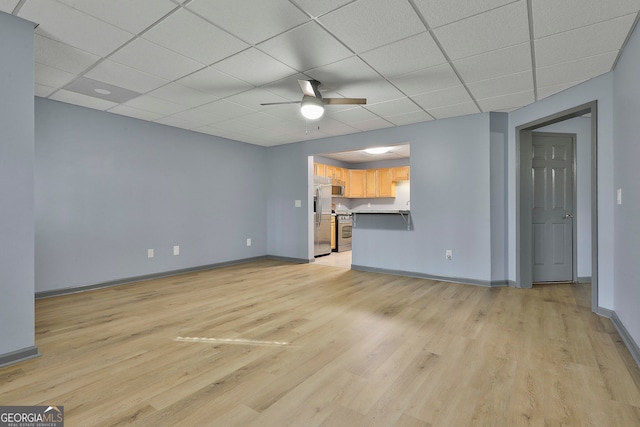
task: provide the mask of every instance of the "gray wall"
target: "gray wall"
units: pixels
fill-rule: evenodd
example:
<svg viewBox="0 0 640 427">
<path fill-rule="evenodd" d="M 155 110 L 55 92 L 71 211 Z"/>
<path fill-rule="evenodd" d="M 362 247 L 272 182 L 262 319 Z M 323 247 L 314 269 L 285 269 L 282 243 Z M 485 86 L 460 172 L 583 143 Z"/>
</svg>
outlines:
<svg viewBox="0 0 640 427">
<path fill-rule="evenodd" d="M 4 354 L 25 351 L 34 346 L 34 179 L 33 91 L 33 24 L 0 11 L 0 69 L 0 257 L 0 365 Z"/>
<path fill-rule="evenodd" d="M 94 284 L 266 255 L 267 242 L 265 206 L 267 198 L 265 148 L 174 128 L 40 98 L 36 98 L 35 108 L 36 116 L 36 292 Z M 180 256 L 172 256 L 173 245 L 180 245 Z M 155 249 L 155 258 L 147 259 L 147 248 Z M 246 238 L 252 238 L 252 247 L 246 247 Z"/>
<path fill-rule="evenodd" d="M 631 37 L 615 70 L 614 97 L 615 106 L 614 125 L 615 144 L 614 149 L 614 183 L 611 194 L 605 194 L 606 202 L 613 206 L 615 223 L 614 234 L 613 266 L 615 271 L 615 285 L 614 290 L 615 312 L 635 341 L 636 345 L 640 344 L 640 311 L 638 307 L 640 302 L 640 169 L 638 165 L 640 158 L 640 30 L 636 29 Z M 615 205 L 615 192 L 618 188 L 622 189 L 622 205 Z"/>
<path fill-rule="evenodd" d="M 454 118 L 275 147 L 268 152 L 272 172 L 271 197 L 269 201 L 269 254 L 302 259 L 311 258 L 307 232 L 310 224 L 307 156 L 322 153 L 344 151 L 379 145 L 411 143 L 411 205 L 413 229 L 409 231 L 373 229 L 358 225 L 354 231 L 353 263 L 362 266 L 487 282 L 491 280 L 490 241 L 490 166 L 489 113 L 470 116 Z M 307 205 L 300 209 L 293 208 L 295 198 L 307 200 Z M 450 262 L 445 259 L 445 249 L 452 249 L 454 257 Z"/>
<path fill-rule="evenodd" d="M 491 231 L 490 235 L 491 243 L 491 277 L 493 284 L 505 283 L 508 277 L 507 240 L 508 229 L 507 224 L 507 181 L 508 113 L 490 113 L 490 187 Z"/>
</svg>

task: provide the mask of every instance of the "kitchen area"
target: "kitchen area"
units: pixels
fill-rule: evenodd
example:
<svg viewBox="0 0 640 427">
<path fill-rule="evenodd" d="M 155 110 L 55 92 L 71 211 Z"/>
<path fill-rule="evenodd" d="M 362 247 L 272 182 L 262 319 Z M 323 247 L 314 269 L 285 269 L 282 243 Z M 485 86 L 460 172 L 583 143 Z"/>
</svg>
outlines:
<svg viewBox="0 0 640 427">
<path fill-rule="evenodd" d="M 410 187 L 409 144 L 389 147 L 378 147 L 347 152 L 321 154 L 313 157 L 313 195 L 314 259 L 316 263 L 349 269 L 351 265 L 351 256 L 354 222 L 359 214 L 392 213 L 405 212 L 408 220 L 410 205 Z"/>
</svg>

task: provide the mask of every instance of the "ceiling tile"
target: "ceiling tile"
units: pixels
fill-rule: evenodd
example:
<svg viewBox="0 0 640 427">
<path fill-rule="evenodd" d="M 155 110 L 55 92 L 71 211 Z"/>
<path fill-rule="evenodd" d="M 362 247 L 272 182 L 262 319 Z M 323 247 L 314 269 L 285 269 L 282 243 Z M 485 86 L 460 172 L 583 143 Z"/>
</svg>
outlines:
<svg viewBox="0 0 640 427">
<path fill-rule="evenodd" d="M 303 94 L 297 80 L 309 80 L 309 76 L 300 73 L 295 75 L 289 76 L 283 79 L 279 80 L 263 85 L 262 88 L 283 98 L 284 100 L 297 101 L 301 100 Z"/>
<path fill-rule="evenodd" d="M 182 9 L 161 22 L 143 35 L 144 38 L 164 47 L 175 51 L 204 64 L 211 64 L 234 54 L 249 47 L 249 45 L 190 12 Z"/>
<path fill-rule="evenodd" d="M 370 50 L 424 31 L 425 27 L 410 5 L 406 0 L 359 0 L 322 17 L 318 19 L 328 30 L 355 52 L 358 53 Z"/>
<path fill-rule="evenodd" d="M 381 129 L 395 126 L 390 122 L 381 118 L 375 118 L 373 119 L 367 120 L 359 122 L 352 123 L 349 125 L 361 131 L 367 131 Z"/>
<path fill-rule="evenodd" d="M 274 105 L 262 111 L 273 117 L 275 117 L 281 120 L 290 121 L 299 121 L 304 119 L 300 111 L 300 104 L 283 104 L 281 105 Z"/>
<path fill-rule="evenodd" d="M 366 105 L 366 109 L 380 116 L 386 116 L 404 114 L 423 110 L 408 98 L 402 98 L 370 105 Z"/>
<path fill-rule="evenodd" d="M 55 100 L 68 103 L 85 107 L 104 111 L 117 105 L 116 103 L 93 97 L 78 93 L 65 90 L 59 90 L 48 98 Z"/>
<path fill-rule="evenodd" d="M 527 6 L 526 1 L 521 0 L 516 2 L 436 29 L 434 33 L 451 59 L 455 60 L 491 51 L 497 49 L 529 41 L 529 30 Z"/>
<path fill-rule="evenodd" d="M 360 55 L 368 64 L 380 73 L 387 77 L 391 77 L 446 63 L 447 61 L 441 51 L 428 32 L 424 32 L 413 36 L 367 52 Z"/>
<path fill-rule="evenodd" d="M 532 66 L 530 42 L 527 42 L 459 60 L 453 63 L 456 69 L 465 83 L 469 83 L 501 76 L 530 70 Z"/>
<path fill-rule="evenodd" d="M 339 121 L 346 124 L 352 124 L 357 122 L 361 122 L 366 120 L 370 120 L 378 118 L 377 115 L 369 111 L 364 108 L 358 107 L 353 108 L 337 110 L 334 110 L 327 108 L 324 114 L 331 118 Z"/>
<path fill-rule="evenodd" d="M 176 81 L 176 83 L 186 86 L 201 92 L 213 95 L 218 98 L 226 97 L 252 89 L 253 86 L 224 73 L 209 67 L 205 68 Z"/>
<path fill-rule="evenodd" d="M 352 56 L 352 53 L 325 30 L 316 23 L 312 21 L 271 39 L 259 45 L 258 48 L 262 51 L 292 68 L 301 72 L 324 65 Z"/>
<path fill-rule="evenodd" d="M 385 119 L 390 122 L 397 126 L 399 126 L 429 121 L 433 120 L 433 118 L 425 112 L 421 110 L 415 112 L 397 115 L 389 116 L 385 116 Z"/>
<path fill-rule="evenodd" d="M 471 83 L 467 85 L 474 98 L 481 99 L 509 94 L 510 93 L 522 92 L 530 90 L 533 90 L 533 76 L 531 71 L 525 71 L 525 72 L 513 74 Z"/>
<path fill-rule="evenodd" d="M 133 35 L 116 27 L 53 0 L 38 0 L 36 1 L 27 1 L 21 9 L 18 15 L 23 18 L 39 24 L 36 33 L 100 56 L 105 56 L 131 39 Z"/>
<path fill-rule="evenodd" d="M 623 17 L 603 22 L 535 40 L 536 66 L 542 67 L 609 52 L 616 51 L 621 47 L 637 15 L 628 15 Z"/>
<path fill-rule="evenodd" d="M 74 92 L 98 98 L 116 103 L 122 103 L 141 95 L 140 93 L 102 82 L 85 77 L 78 77 L 62 88 L 65 90 Z"/>
<path fill-rule="evenodd" d="M 181 120 L 184 120 L 190 123 L 190 128 L 200 127 L 209 125 L 216 122 L 220 122 L 221 118 L 216 116 L 212 113 L 196 108 L 186 110 L 175 114 L 171 116 Z"/>
<path fill-rule="evenodd" d="M 617 58 L 618 52 L 614 51 L 607 53 L 591 57 L 583 58 L 546 67 L 541 67 L 536 70 L 537 83 L 539 87 L 552 86 L 565 83 L 573 82 L 577 80 L 586 80 L 611 71 L 613 64 Z"/>
<path fill-rule="evenodd" d="M 513 93 L 501 96 L 482 99 L 478 99 L 477 102 L 484 112 L 509 110 L 527 105 L 534 102 L 534 94 L 533 90 L 525 91 L 526 92 Z"/>
<path fill-rule="evenodd" d="M 306 15 L 287 0 L 272 0 L 266 1 L 244 0 L 224 1 L 194 0 L 185 7 L 194 11 L 247 43 L 256 44 L 301 24 L 309 19 Z"/>
<path fill-rule="evenodd" d="M 171 115 L 188 108 L 185 106 L 146 95 L 143 95 L 126 102 L 125 105 L 163 115 Z"/>
<path fill-rule="evenodd" d="M 254 111 L 268 110 L 271 106 L 264 106 L 259 104 L 266 103 L 279 102 L 288 101 L 279 96 L 261 88 L 257 88 L 235 95 L 225 98 L 231 102 L 235 103 L 248 108 Z"/>
<path fill-rule="evenodd" d="M 143 72 L 109 60 L 105 60 L 84 75 L 90 78 L 108 83 L 128 89 L 141 93 L 145 93 L 168 83 L 168 80 Z"/>
<path fill-rule="evenodd" d="M 532 8 L 535 38 L 539 38 L 615 18 L 630 14 L 636 14 L 640 6 L 640 2 L 636 0 L 617 0 L 613 1 L 593 0 L 534 0 L 532 4 Z"/>
<path fill-rule="evenodd" d="M 57 0 L 74 8 L 135 34 L 139 33 L 177 7 L 175 4 L 168 0 L 107 0 Z"/>
<path fill-rule="evenodd" d="M 433 67 L 407 74 L 395 77 L 389 80 L 407 95 L 411 96 L 435 91 L 462 84 L 448 63 L 440 66 Z"/>
<path fill-rule="evenodd" d="M 162 114 L 155 113 L 148 111 L 139 109 L 122 104 L 120 104 L 108 110 L 109 112 L 134 118 L 149 121 L 153 121 L 163 116 Z"/>
<path fill-rule="evenodd" d="M 325 0 L 321 1 L 315 0 L 296 0 L 296 3 L 307 13 L 313 17 L 318 17 L 329 12 L 347 4 L 354 0 Z"/>
<path fill-rule="evenodd" d="M 179 54 L 143 39 L 138 38 L 111 56 L 113 61 L 129 66 L 138 70 L 170 80 L 174 80 L 204 67 L 204 65 Z"/>
<path fill-rule="evenodd" d="M 56 88 L 36 83 L 34 85 L 34 95 L 36 96 L 45 98 L 51 95 L 56 89 Z"/>
<path fill-rule="evenodd" d="M 342 97 L 359 98 L 365 98 L 368 104 L 375 104 L 387 101 L 395 100 L 404 97 L 404 94 L 386 80 L 381 78 L 380 78 L 359 82 L 354 82 L 348 85 L 342 87 L 337 91 Z"/>
<path fill-rule="evenodd" d="M 464 86 L 460 85 L 428 93 L 412 96 L 413 100 L 424 109 L 428 111 L 431 109 L 451 105 L 460 104 L 472 101 L 472 100 Z"/>
<path fill-rule="evenodd" d="M 7 12 L 5 13 L 11 14 L 15 7 L 19 2 L 19 0 L 0 0 L 0 11 Z"/>
<path fill-rule="evenodd" d="M 45 37 L 37 34 L 34 35 L 34 50 L 35 62 L 72 73 L 78 74 L 85 70 L 100 59 L 100 57 L 65 44 Z"/>
<path fill-rule="evenodd" d="M 479 14 L 504 5 L 513 2 L 513 0 L 484 0 L 462 1 L 440 0 L 414 0 L 418 9 L 432 29 L 438 27 Z"/>
<path fill-rule="evenodd" d="M 76 75 L 41 64 L 35 63 L 34 66 L 35 83 L 56 88 L 62 87 L 74 79 Z"/>
<path fill-rule="evenodd" d="M 254 48 L 250 48 L 231 57 L 212 65 L 212 67 L 227 74 L 232 75 L 255 86 L 259 86 L 295 74 L 294 70 L 282 63 L 274 59 Z"/>
<path fill-rule="evenodd" d="M 200 91 L 195 90 L 176 83 L 170 83 L 148 93 L 150 96 L 190 107 L 194 107 L 209 103 L 219 98 L 214 95 Z"/>
<path fill-rule="evenodd" d="M 354 83 L 376 81 L 380 78 L 379 74 L 363 61 L 359 58 L 354 56 L 323 67 L 316 68 L 305 73 L 306 74 L 322 83 L 320 89 L 322 91 L 340 91 L 345 89 Z"/>
<path fill-rule="evenodd" d="M 543 99 L 550 96 L 563 91 L 578 84 L 583 81 L 576 81 L 574 82 L 566 83 L 545 87 L 539 87 L 537 91 L 538 100 Z"/>
<path fill-rule="evenodd" d="M 442 119 L 457 116 L 462 116 L 471 114 L 475 114 L 480 112 L 474 102 L 468 102 L 466 103 L 458 104 L 439 108 L 435 108 L 428 111 L 428 113 L 435 117 L 437 119 Z"/>
<path fill-rule="evenodd" d="M 174 116 L 168 116 L 155 120 L 156 123 L 163 124 L 169 126 L 185 129 L 189 129 L 192 127 L 192 123 L 186 120 L 178 118 Z"/>
<path fill-rule="evenodd" d="M 200 106 L 199 109 L 213 113 L 216 117 L 220 117 L 223 119 L 227 119 L 234 118 L 249 114 L 255 111 L 254 109 L 251 109 L 229 101 L 227 100 L 219 100 L 214 102 Z"/>
</svg>

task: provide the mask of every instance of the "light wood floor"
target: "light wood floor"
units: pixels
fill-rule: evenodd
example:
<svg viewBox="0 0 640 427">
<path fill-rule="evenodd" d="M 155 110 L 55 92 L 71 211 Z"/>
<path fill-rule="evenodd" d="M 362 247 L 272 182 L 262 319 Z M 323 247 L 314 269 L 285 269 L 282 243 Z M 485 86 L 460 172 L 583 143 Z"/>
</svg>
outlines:
<svg viewBox="0 0 640 427">
<path fill-rule="evenodd" d="M 640 426 L 640 373 L 610 322 L 590 312 L 590 285 L 550 285 L 527 290 L 507 288 L 494 289 L 360 272 L 314 264 L 299 265 L 270 260 L 36 301 L 36 343 L 43 357 L 0 369 L 0 405 L 64 404 L 67 426 L 121 425 L 160 426 L 474 426 Z"/>
</svg>

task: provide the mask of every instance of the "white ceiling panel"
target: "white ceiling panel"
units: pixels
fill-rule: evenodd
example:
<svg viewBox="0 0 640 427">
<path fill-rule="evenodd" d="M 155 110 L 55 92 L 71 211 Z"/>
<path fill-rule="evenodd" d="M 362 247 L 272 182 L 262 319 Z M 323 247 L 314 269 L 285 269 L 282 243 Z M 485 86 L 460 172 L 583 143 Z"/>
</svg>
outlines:
<svg viewBox="0 0 640 427">
<path fill-rule="evenodd" d="M 411 113 L 422 110 L 416 104 L 409 99 L 404 97 L 402 98 L 374 104 L 367 104 L 366 109 L 380 116 L 387 116 Z"/>
<path fill-rule="evenodd" d="M 424 109 L 428 111 L 431 109 L 451 105 L 460 104 L 472 101 L 471 97 L 465 87 L 461 85 L 428 93 L 412 96 L 413 100 Z"/>
<path fill-rule="evenodd" d="M 354 0 L 325 0 L 321 1 L 315 0 L 295 0 L 296 3 L 308 14 L 313 17 L 318 17 L 322 15 L 332 11 L 353 1 Z"/>
<path fill-rule="evenodd" d="M 238 78 L 253 85 L 258 86 L 295 74 L 295 70 L 261 52 L 254 48 L 250 48 L 231 57 L 212 65 L 213 68 Z M 260 67 L 256 67 L 255 64 L 260 64 Z"/>
<path fill-rule="evenodd" d="M 116 103 L 93 97 L 78 93 L 65 90 L 59 90 L 49 97 L 51 99 L 98 110 L 106 110 L 117 105 Z"/>
<path fill-rule="evenodd" d="M 605 53 L 618 50 L 622 45 L 628 34 L 628 30 L 635 21 L 636 15 L 628 15 L 623 17 L 584 27 L 535 40 L 536 65 L 542 67 Z"/>
<path fill-rule="evenodd" d="M 429 115 L 430 114 L 437 119 L 441 119 L 458 116 L 461 116 L 479 113 L 480 112 L 474 102 L 466 102 L 468 103 L 459 104 L 443 107 L 433 109 L 429 111 Z"/>
<path fill-rule="evenodd" d="M 129 0 L 57 0 L 72 7 L 123 29 L 134 34 L 139 33 L 177 7 L 175 4 L 168 0 L 137 0 L 133 1 Z"/>
<path fill-rule="evenodd" d="M 170 83 L 155 90 L 148 93 L 150 96 L 190 107 L 195 107 L 212 102 L 218 99 L 218 97 L 209 93 L 192 89 L 176 83 Z"/>
<path fill-rule="evenodd" d="M 534 17 L 534 31 L 536 38 L 539 38 L 590 25 L 607 20 L 630 14 L 636 14 L 640 6 L 640 0 L 617 0 L 613 1 L 597 0 L 532 0 L 532 10 Z"/>
<path fill-rule="evenodd" d="M 154 97 L 144 95 L 126 102 L 124 105 L 163 115 L 170 115 L 187 109 L 185 106 Z"/>
<path fill-rule="evenodd" d="M 143 39 L 138 38 L 111 56 L 112 60 L 144 72 L 161 77 L 166 79 L 173 80 L 204 67 L 204 65 L 165 48 Z"/>
<path fill-rule="evenodd" d="M 424 32 L 419 34 L 370 51 L 360 55 L 369 65 L 383 75 L 391 77 L 446 63 L 447 61 L 442 52 L 428 32 Z"/>
<path fill-rule="evenodd" d="M 357 53 L 364 52 L 424 31 L 425 27 L 406 0 L 360 0 L 319 18 L 320 23 L 327 27 L 331 33 L 335 35 Z"/>
<path fill-rule="evenodd" d="M 529 34 L 527 5 L 525 0 L 521 0 L 516 2 L 439 28 L 433 31 L 452 60 L 456 60 L 529 41 Z"/>
<path fill-rule="evenodd" d="M 53 0 L 26 1 L 18 16 L 41 25 L 36 28 L 36 33 L 100 56 L 105 56 L 131 39 L 133 35 L 114 26 Z"/>
<path fill-rule="evenodd" d="M 497 96 L 505 95 L 511 93 L 522 92 L 530 90 L 533 90 L 533 75 L 529 70 L 521 73 L 513 74 L 471 83 L 467 85 L 472 94 L 477 99 L 482 99 Z"/>
<path fill-rule="evenodd" d="M 521 72 L 531 70 L 532 64 L 530 42 L 520 44 L 474 56 L 455 61 L 453 64 L 463 80 L 468 83 Z"/>
<path fill-rule="evenodd" d="M 109 112 L 134 118 L 147 121 L 153 121 L 158 119 L 162 117 L 162 114 L 154 113 L 149 111 L 138 109 L 124 104 L 120 104 L 108 110 Z"/>
<path fill-rule="evenodd" d="M 449 64 L 437 66 L 393 78 L 390 80 L 394 84 L 408 96 L 431 92 L 438 90 L 461 85 L 460 81 Z"/>
<path fill-rule="evenodd" d="M 19 2 L 19 0 L 0 0 L 0 11 L 11 14 L 13 11 L 15 7 Z"/>
<path fill-rule="evenodd" d="M 640 0 L 617 0 L 613 2 L 590 0 L 333 0 L 233 0 L 0 0 L 1 9 L 35 22 L 35 95 L 143 119 L 249 143 L 269 146 L 475 113 L 479 111 L 509 111 L 550 95 L 611 70 L 640 13 Z M 321 122 L 304 120 L 298 108 L 302 95 L 297 80 L 318 79 L 322 97 L 366 97 L 366 106 L 329 105 Z M 144 94 L 125 102 L 126 97 L 98 98 L 88 83 Z M 295 101 L 295 104 L 265 106 L 260 103 Z M 65 90 L 73 88 L 86 96 Z"/>
<path fill-rule="evenodd" d="M 305 14 L 287 0 L 254 1 L 250 0 L 218 1 L 202 0 L 194 0 L 188 4 L 187 8 L 196 12 L 222 28 L 235 35 L 242 40 L 252 44 L 256 44 L 301 24 L 309 19 Z"/>
<path fill-rule="evenodd" d="M 168 83 L 169 81 L 160 77 L 155 76 L 109 60 L 105 60 L 85 74 L 84 76 L 141 93 L 145 93 Z"/>
<path fill-rule="evenodd" d="M 259 45 L 257 48 L 292 68 L 301 72 L 338 61 L 352 55 L 351 51 L 345 47 L 315 22 L 309 22 L 294 29 L 271 39 Z"/>
<path fill-rule="evenodd" d="M 614 51 L 600 55 L 589 57 L 545 67 L 538 68 L 536 72 L 539 87 L 551 86 L 573 82 L 577 80 L 586 80 L 611 71 L 611 64 L 615 61 L 618 52 Z"/>
<path fill-rule="evenodd" d="M 198 91 L 213 95 L 219 98 L 223 98 L 252 89 L 252 85 L 209 67 L 207 67 L 176 81 L 178 83 Z"/>
<path fill-rule="evenodd" d="M 486 112 L 493 111 L 503 111 L 524 106 L 534 102 L 534 94 L 533 90 L 525 91 L 526 92 L 513 93 L 506 95 L 477 100 L 478 103 L 482 110 Z"/>
<path fill-rule="evenodd" d="M 183 9 L 174 13 L 144 34 L 144 38 L 204 64 L 211 64 L 246 49 L 249 45 L 190 12 Z"/>
<path fill-rule="evenodd" d="M 34 48 L 35 62 L 72 73 L 79 74 L 88 69 L 91 65 L 100 60 L 100 57 L 65 44 L 45 37 L 37 34 L 34 35 Z"/>
<path fill-rule="evenodd" d="M 504 5 L 513 2 L 513 0 L 484 0 L 462 1 L 440 0 L 414 0 L 415 4 L 422 15 L 431 28 L 435 28 L 476 15 Z"/>
<path fill-rule="evenodd" d="M 75 78 L 77 78 L 75 74 L 64 71 L 41 64 L 35 62 L 34 67 L 35 83 L 51 87 L 58 88 L 64 86 Z"/>
</svg>

